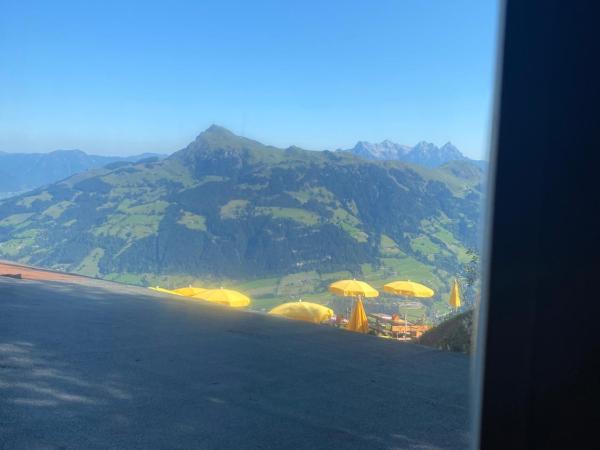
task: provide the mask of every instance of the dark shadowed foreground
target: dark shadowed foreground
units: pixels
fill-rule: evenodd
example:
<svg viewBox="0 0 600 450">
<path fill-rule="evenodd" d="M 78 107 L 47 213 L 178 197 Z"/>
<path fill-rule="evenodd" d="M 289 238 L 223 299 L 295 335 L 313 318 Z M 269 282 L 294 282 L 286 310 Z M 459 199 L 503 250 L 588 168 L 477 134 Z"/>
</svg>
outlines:
<svg viewBox="0 0 600 450">
<path fill-rule="evenodd" d="M 86 284 L 0 279 L 0 449 L 113 448 L 208 448 L 306 449 L 325 448 L 355 449 L 376 448 L 466 448 L 468 440 L 468 357 L 458 354 L 444 353 L 421 346 L 393 342 L 323 326 L 294 322 L 158 294 L 147 290 L 90 280 Z"/>
</svg>

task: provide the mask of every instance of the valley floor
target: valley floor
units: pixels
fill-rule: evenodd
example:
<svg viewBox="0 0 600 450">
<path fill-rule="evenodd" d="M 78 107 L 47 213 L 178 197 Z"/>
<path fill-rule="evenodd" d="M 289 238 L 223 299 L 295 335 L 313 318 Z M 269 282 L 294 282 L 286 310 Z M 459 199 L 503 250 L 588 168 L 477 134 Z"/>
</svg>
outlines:
<svg viewBox="0 0 600 450">
<path fill-rule="evenodd" d="M 238 311 L 155 293 L 142 288 L 89 279 L 73 282 L 22 280 L 0 277 L 0 448 L 21 449 L 52 448 L 206 448 L 323 449 L 464 448 L 468 446 L 468 414 L 469 360 L 465 355 L 440 352 L 423 346 L 393 342 L 328 327 L 286 320 L 246 311 Z"/>
</svg>

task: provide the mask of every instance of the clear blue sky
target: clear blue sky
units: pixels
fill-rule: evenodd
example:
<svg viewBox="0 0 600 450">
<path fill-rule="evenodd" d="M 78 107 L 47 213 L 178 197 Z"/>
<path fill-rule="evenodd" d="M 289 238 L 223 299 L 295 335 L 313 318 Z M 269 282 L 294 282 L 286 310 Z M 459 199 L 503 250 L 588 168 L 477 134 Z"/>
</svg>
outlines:
<svg viewBox="0 0 600 450">
<path fill-rule="evenodd" d="M 482 157 L 488 140 L 495 57 L 498 6 L 496 0 L 284 1 L 100 1 L 54 1 L 0 0 L 0 151 L 48 151 L 60 148 L 77 148 L 96 154 L 129 154 L 147 151 L 171 152 L 183 147 L 213 122 L 236 132 L 277 146 L 297 145 L 311 149 L 352 147 L 357 140 L 379 141 L 386 139 L 411 145 L 423 139 L 440 145 L 450 140 L 471 157 Z"/>
</svg>

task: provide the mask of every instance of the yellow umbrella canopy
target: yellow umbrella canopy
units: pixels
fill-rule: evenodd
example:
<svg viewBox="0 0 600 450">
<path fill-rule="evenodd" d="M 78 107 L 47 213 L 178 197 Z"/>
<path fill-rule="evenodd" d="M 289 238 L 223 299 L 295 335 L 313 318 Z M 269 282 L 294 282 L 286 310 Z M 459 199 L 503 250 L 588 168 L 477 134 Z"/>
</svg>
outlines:
<svg viewBox="0 0 600 450">
<path fill-rule="evenodd" d="M 449 301 L 450 306 L 454 308 L 459 308 L 461 305 L 461 300 L 458 283 L 456 279 L 455 278 L 451 291 Z"/>
<path fill-rule="evenodd" d="M 149 287 L 149 289 L 160 292 L 165 293 L 167 293 L 175 295 L 183 295 L 171 290 L 170 290 L 157 286 L 155 287 Z"/>
<path fill-rule="evenodd" d="M 401 296 L 405 296 L 421 298 L 428 298 L 434 296 L 434 291 L 431 289 L 421 284 L 415 282 L 409 281 L 396 281 L 384 285 L 384 291 L 396 295 Z"/>
<path fill-rule="evenodd" d="M 371 298 L 379 296 L 379 292 L 368 284 L 364 282 L 356 280 L 341 280 L 331 284 L 329 287 L 329 291 L 337 295 L 349 297 L 355 297 Z"/>
<path fill-rule="evenodd" d="M 320 323 L 332 317 L 334 313 L 333 310 L 322 305 L 314 303 L 301 301 L 299 302 L 293 302 L 281 304 L 269 311 L 269 314 L 281 316 L 292 319 L 300 320 L 315 323 Z"/>
<path fill-rule="evenodd" d="M 251 303 L 250 298 L 243 294 L 237 291 L 222 288 L 218 289 L 208 289 L 192 297 L 215 303 L 217 303 L 232 307 L 239 308 L 247 306 Z"/>
<path fill-rule="evenodd" d="M 191 286 L 175 289 L 172 291 L 180 295 L 193 297 L 191 296 L 193 296 L 201 293 L 207 290 L 207 289 L 196 287 L 194 287 L 190 285 Z"/>
<path fill-rule="evenodd" d="M 369 329 L 368 319 L 361 299 L 359 297 L 356 301 L 349 320 L 347 327 L 348 330 L 361 333 L 367 333 Z"/>
</svg>

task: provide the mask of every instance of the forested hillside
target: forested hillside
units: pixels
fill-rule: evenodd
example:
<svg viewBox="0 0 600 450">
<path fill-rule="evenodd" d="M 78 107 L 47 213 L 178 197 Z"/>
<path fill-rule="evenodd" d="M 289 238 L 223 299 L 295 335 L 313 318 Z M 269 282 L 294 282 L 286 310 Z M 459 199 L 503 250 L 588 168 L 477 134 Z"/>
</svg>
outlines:
<svg viewBox="0 0 600 450">
<path fill-rule="evenodd" d="M 466 251 L 478 245 L 483 170 L 469 161 L 453 161 L 435 169 L 393 161 L 368 161 L 344 152 L 313 152 L 297 148 L 277 149 L 239 136 L 213 125 L 184 149 L 163 160 L 146 163 L 121 163 L 101 169 L 95 169 L 23 195 L 0 201 L 0 258 L 143 284 L 170 276 L 179 279 L 201 279 L 210 284 L 225 279 L 241 283 L 256 283 L 258 291 L 268 285 L 256 280 L 279 280 L 305 273 L 322 283 L 338 275 L 370 277 L 383 280 L 400 276 L 420 278 L 441 289 L 469 258 Z M 281 284 L 277 284 L 263 295 L 281 295 Z"/>
</svg>

